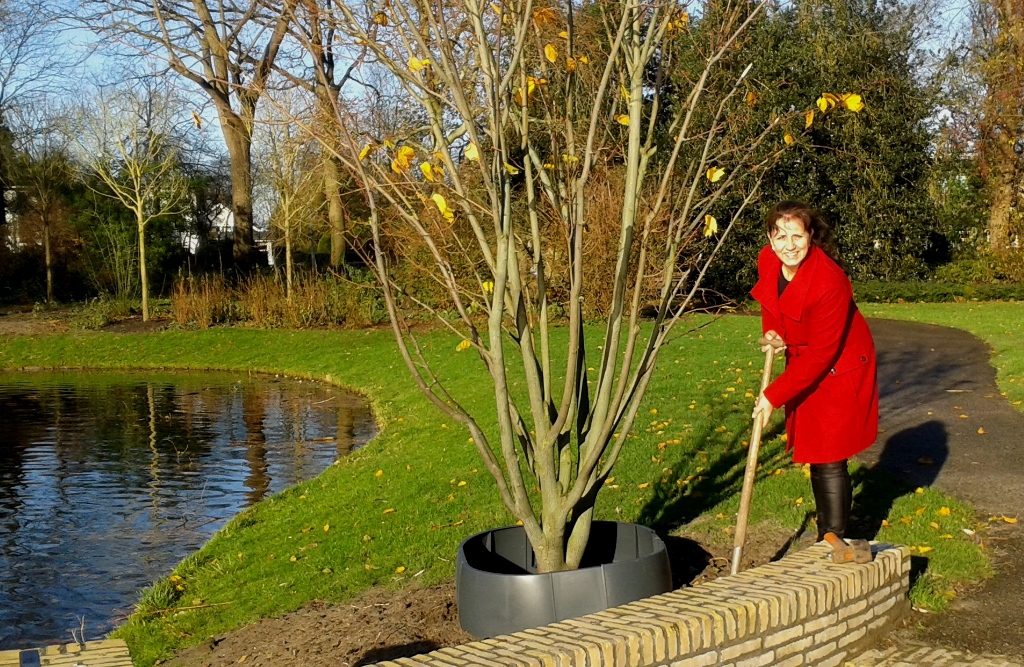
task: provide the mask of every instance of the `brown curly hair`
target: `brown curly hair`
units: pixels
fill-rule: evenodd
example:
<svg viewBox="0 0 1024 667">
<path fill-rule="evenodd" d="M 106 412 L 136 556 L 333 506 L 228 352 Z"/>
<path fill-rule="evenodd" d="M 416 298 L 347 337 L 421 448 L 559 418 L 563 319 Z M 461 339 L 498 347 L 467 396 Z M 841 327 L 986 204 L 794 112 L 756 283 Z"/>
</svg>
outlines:
<svg viewBox="0 0 1024 667">
<path fill-rule="evenodd" d="M 801 221 L 809 235 L 813 244 L 823 251 L 832 259 L 838 263 L 840 261 L 837 253 L 831 228 L 821 214 L 803 202 L 792 200 L 785 200 L 774 205 L 770 210 L 765 219 L 765 230 L 770 238 L 775 231 L 779 220 L 785 218 L 789 218 Z"/>
</svg>

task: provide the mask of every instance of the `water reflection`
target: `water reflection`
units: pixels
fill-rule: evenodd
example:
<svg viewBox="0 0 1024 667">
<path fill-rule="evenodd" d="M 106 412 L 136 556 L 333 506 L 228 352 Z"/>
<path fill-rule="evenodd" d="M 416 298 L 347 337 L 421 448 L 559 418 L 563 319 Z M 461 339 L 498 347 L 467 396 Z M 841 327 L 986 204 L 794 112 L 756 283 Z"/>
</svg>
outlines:
<svg viewBox="0 0 1024 667">
<path fill-rule="evenodd" d="M 87 373 L 0 374 L 0 647 L 0 651 L 69 640 L 84 616 L 87 637 L 96 638 L 108 632 L 138 598 L 138 591 L 169 571 L 179 560 L 202 545 L 231 515 L 273 493 L 319 473 L 336 459 L 367 442 L 375 427 L 369 409 L 360 398 L 313 383 L 269 378 L 211 374 Z"/>
</svg>

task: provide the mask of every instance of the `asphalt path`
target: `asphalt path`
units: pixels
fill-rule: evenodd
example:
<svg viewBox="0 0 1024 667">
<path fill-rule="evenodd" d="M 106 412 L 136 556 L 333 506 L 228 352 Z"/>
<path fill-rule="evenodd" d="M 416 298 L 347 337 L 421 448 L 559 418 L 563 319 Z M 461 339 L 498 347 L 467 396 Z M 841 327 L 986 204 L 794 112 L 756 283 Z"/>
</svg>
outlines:
<svg viewBox="0 0 1024 667">
<path fill-rule="evenodd" d="M 933 485 L 974 505 L 983 515 L 1021 517 L 1022 524 L 996 526 L 985 541 L 993 557 L 996 575 L 978 588 L 954 601 L 948 612 L 936 616 L 918 615 L 913 637 L 942 647 L 1024 657 L 1024 537 L 1020 526 L 1024 524 L 1024 415 L 1008 403 L 995 384 L 995 370 L 990 364 L 990 351 L 986 344 L 963 330 L 909 322 L 873 319 L 869 323 L 877 349 L 880 396 L 880 432 L 878 442 L 858 458 L 869 465 L 877 465 L 916 486 Z"/>
</svg>

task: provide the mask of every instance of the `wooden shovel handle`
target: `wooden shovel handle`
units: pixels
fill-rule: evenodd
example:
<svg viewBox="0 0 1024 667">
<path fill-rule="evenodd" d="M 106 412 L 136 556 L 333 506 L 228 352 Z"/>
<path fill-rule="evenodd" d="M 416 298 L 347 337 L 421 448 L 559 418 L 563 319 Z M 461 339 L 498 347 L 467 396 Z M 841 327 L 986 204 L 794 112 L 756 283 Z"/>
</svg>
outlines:
<svg viewBox="0 0 1024 667">
<path fill-rule="evenodd" d="M 733 557 L 731 567 L 731 574 L 737 574 L 739 567 L 739 563 L 745 541 L 754 482 L 756 477 L 758 458 L 758 453 L 762 429 L 761 418 L 756 418 L 753 426 L 744 476 L 734 542 Z M 761 383 L 761 393 L 765 390 L 770 382 L 774 360 L 775 351 L 783 344 L 781 340 L 776 346 L 774 340 L 765 342 L 770 345 L 766 353 Z"/>
</svg>

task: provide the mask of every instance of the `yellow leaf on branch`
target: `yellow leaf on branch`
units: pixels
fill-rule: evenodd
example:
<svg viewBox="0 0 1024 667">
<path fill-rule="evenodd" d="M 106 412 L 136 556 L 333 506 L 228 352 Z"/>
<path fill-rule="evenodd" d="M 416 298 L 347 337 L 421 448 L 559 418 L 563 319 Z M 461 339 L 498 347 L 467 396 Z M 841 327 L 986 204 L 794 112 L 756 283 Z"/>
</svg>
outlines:
<svg viewBox="0 0 1024 667">
<path fill-rule="evenodd" d="M 407 62 L 408 67 L 411 72 L 415 74 L 420 72 L 423 68 L 427 67 L 430 63 L 429 59 L 420 59 L 413 56 Z"/>
<path fill-rule="evenodd" d="M 558 52 L 557 48 L 553 45 L 549 43 L 544 46 L 544 50 L 545 58 L 551 63 L 555 63 L 558 57 Z"/>
<path fill-rule="evenodd" d="M 756 103 L 757 99 L 757 95 L 752 91 L 747 92 L 745 97 L 745 101 L 748 106 L 752 106 Z"/>
<path fill-rule="evenodd" d="M 434 171 L 432 165 L 426 162 L 420 163 L 420 169 L 424 176 L 427 180 L 432 182 L 435 180 L 433 172 Z"/>
<path fill-rule="evenodd" d="M 520 173 L 520 170 L 516 167 L 506 162 L 502 164 L 506 172 L 510 175 L 516 175 Z"/>
<path fill-rule="evenodd" d="M 374 148 L 372 144 L 368 144 L 362 148 L 359 154 L 359 159 L 360 161 L 364 159 L 371 153 Z"/>
<path fill-rule="evenodd" d="M 628 126 L 630 121 L 628 114 L 619 114 L 614 117 L 615 121 L 622 125 Z"/>
<path fill-rule="evenodd" d="M 406 146 L 401 146 L 398 151 L 395 159 L 392 161 L 391 166 L 392 170 L 399 174 L 404 174 L 411 168 L 411 161 L 415 154 L 414 150 L 410 147 Z"/>
<path fill-rule="evenodd" d="M 491 281 L 484 281 L 481 285 L 482 289 L 484 293 L 489 294 L 493 293 L 494 289 L 494 283 Z"/>
<path fill-rule="evenodd" d="M 718 229 L 717 219 L 709 214 L 705 216 L 703 235 L 705 237 L 710 237 L 716 233 Z"/>
<path fill-rule="evenodd" d="M 860 95 L 851 93 L 848 93 L 841 96 L 841 99 L 846 108 L 856 113 L 862 110 L 865 106 Z"/>
<path fill-rule="evenodd" d="M 446 221 L 452 222 L 454 218 L 453 212 L 449 209 L 445 197 L 439 193 L 434 193 L 431 198 Z"/>
<path fill-rule="evenodd" d="M 378 12 L 374 17 L 374 23 L 384 27 L 388 26 L 389 22 L 388 16 L 383 12 Z"/>
<path fill-rule="evenodd" d="M 576 60 L 570 57 L 566 57 L 565 68 L 567 72 L 574 72 L 576 68 Z"/>
<path fill-rule="evenodd" d="M 470 143 L 465 152 L 465 157 L 469 160 L 479 160 L 479 151 L 475 143 Z"/>
<path fill-rule="evenodd" d="M 808 110 L 805 114 L 805 129 L 809 129 L 812 125 L 815 115 L 814 110 Z"/>
<path fill-rule="evenodd" d="M 631 101 L 631 94 L 626 88 L 624 84 L 620 84 L 620 91 L 623 97 L 627 102 Z"/>
<path fill-rule="evenodd" d="M 717 167 L 710 167 L 706 173 L 706 177 L 710 182 L 715 183 L 719 181 L 726 174 L 725 170 Z"/>
<path fill-rule="evenodd" d="M 794 137 L 789 133 L 787 131 L 784 135 L 784 141 L 786 145 L 792 145 L 795 141 Z"/>
<path fill-rule="evenodd" d="M 558 16 L 554 8 L 550 7 L 545 7 L 533 10 L 533 18 L 539 27 L 543 27 L 549 24 L 557 22 Z"/>
</svg>

